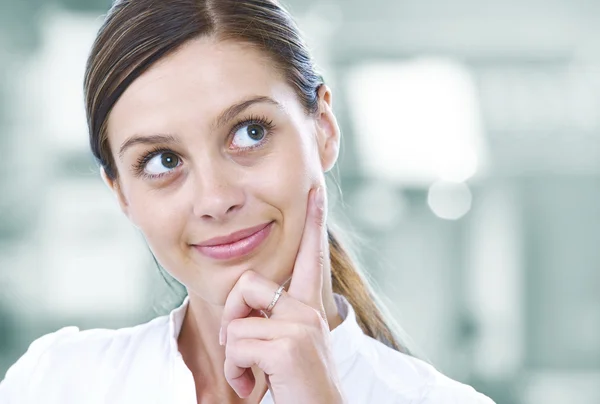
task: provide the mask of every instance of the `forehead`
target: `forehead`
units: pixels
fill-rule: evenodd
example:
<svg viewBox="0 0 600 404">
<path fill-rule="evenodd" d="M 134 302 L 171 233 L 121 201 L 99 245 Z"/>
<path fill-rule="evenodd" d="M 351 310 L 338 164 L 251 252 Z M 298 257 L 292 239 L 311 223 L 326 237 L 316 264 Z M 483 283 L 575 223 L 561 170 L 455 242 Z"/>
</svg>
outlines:
<svg viewBox="0 0 600 404">
<path fill-rule="evenodd" d="M 173 53 L 158 62 L 134 81 L 123 94 L 114 106 L 109 116 L 108 127 L 109 136 L 119 139 L 136 131 L 177 131 L 172 127 L 166 128 L 165 125 L 171 125 L 175 122 L 183 123 L 193 117 L 198 120 L 195 124 L 204 125 L 226 108 L 242 99 L 255 96 L 267 96 L 273 98 L 286 108 L 295 101 L 295 94 L 275 68 L 273 61 L 250 45 L 226 41 L 218 41 L 211 37 L 202 37 L 189 42 Z"/>
</svg>

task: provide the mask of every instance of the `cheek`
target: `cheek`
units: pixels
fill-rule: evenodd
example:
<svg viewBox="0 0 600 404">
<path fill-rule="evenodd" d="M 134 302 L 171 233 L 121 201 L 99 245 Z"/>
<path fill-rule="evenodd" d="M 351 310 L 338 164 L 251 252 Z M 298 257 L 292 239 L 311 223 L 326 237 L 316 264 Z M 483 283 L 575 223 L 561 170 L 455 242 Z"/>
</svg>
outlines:
<svg viewBox="0 0 600 404">
<path fill-rule="evenodd" d="M 276 206 L 280 207 L 290 227 L 293 226 L 296 232 L 302 232 L 306 215 L 309 190 L 323 182 L 320 162 L 317 150 L 309 132 L 296 132 L 295 136 L 291 136 L 284 152 L 279 151 L 277 159 L 271 166 L 272 173 L 269 178 L 271 182 L 270 187 L 279 200 Z"/>
<path fill-rule="evenodd" d="M 313 135 L 309 133 L 303 133 L 299 131 L 294 131 L 294 135 L 286 136 L 285 142 L 279 146 L 271 161 L 264 167 L 269 173 L 265 176 L 270 188 L 277 190 L 278 194 L 287 199 L 287 202 L 291 201 L 298 205 L 298 197 L 307 194 L 310 188 L 320 183 L 322 175 L 320 162 L 315 144 L 311 140 Z"/>
<path fill-rule="evenodd" d="M 136 225 L 142 232 L 155 254 L 160 253 L 161 246 L 174 243 L 178 240 L 181 229 L 180 224 L 181 220 L 179 212 L 180 208 L 174 205 L 176 198 L 168 196 L 162 196 L 148 192 L 144 192 L 142 196 L 131 198 L 131 213 L 132 219 Z"/>
<path fill-rule="evenodd" d="M 257 185 L 265 196 L 266 200 L 280 211 L 284 216 L 290 213 L 290 210 L 297 210 L 302 207 L 312 183 L 314 182 L 310 167 L 310 161 L 305 153 L 298 152 L 296 153 L 280 153 L 262 168 L 263 172 Z"/>
<path fill-rule="evenodd" d="M 264 266 L 265 275 L 277 282 L 286 280 L 289 275 L 289 271 L 293 266 L 303 233 L 306 217 L 309 190 L 320 182 L 319 171 L 320 166 L 318 161 L 311 155 L 309 146 L 299 143 L 287 144 L 285 149 L 279 148 L 277 153 L 271 156 L 269 163 L 262 166 L 260 180 L 255 183 L 262 195 L 258 197 L 277 209 L 280 216 L 281 233 L 276 255 L 269 259 L 270 266 Z"/>
</svg>

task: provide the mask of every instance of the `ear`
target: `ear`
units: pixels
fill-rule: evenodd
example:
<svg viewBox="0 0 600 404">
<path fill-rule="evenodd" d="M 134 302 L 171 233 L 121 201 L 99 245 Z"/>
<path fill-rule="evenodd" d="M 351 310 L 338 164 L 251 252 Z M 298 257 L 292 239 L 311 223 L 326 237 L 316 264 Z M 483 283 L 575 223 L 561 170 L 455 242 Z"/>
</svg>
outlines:
<svg viewBox="0 0 600 404">
<path fill-rule="evenodd" d="M 341 135 L 338 124 L 332 109 L 332 93 L 328 86 L 322 84 L 318 90 L 318 102 L 319 108 L 316 119 L 317 129 L 317 140 L 322 169 L 326 172 L 332 169 L 336 162 L 339 154 L 340 142 Z"/>
<path fill-rule="evenodd" d="M 128 203 L 125 197 L 119 184 L 118 179 L 112 180 L 114 179 L 109 178 L 103 166 L 100 170 L 101 177 L 103 181 L 114 194 L 118 202 L 123 213 L 131 220 Z"/>
</svg>

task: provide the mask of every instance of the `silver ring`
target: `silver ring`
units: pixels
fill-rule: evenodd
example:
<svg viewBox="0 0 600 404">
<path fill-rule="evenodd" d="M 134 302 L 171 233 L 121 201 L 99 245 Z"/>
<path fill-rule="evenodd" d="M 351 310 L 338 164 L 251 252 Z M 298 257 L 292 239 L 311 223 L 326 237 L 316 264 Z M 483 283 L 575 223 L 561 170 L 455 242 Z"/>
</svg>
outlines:
<svg viewBox="0 0 600 404">
<path fill-rule="evenodd" d="M 271 302 L 268 306 L 264 311 L 268 313 L 269 312 L 272 310 L 279 299 L 284 289 L 285 283 L 280 286 L 279 287 L 275 293 L 275 294 Z"/>
</svg>

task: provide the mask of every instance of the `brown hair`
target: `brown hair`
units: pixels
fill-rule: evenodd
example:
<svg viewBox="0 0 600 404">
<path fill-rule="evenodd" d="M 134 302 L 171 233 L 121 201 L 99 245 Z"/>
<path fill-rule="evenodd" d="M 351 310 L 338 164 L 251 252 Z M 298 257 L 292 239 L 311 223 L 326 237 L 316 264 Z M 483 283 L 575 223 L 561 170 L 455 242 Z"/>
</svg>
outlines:
<svg viewBox="0 0 600 404">
<path fill-rule="evenodd" d="M 108 114 L 120 96 L 131 83 L 158 60 L 173 52 L 189 40 L 202 36 L 213 35 L 222 40 L 240 41 L 255 47 L 271 58 L 275 67 L 295 91 L 306 113 L 313 114 L 318 110 L 317 91 L 323 83 L 297 27 L 288 12 L 275 0 L 122 0 L 114 3 L 97 35 L 86 68 L 84 83 L 85 98 L 91 149 L 96 159 L 111 180 L 117 179 L 118 173 L 108 144 L 106 126 Z M 348 253 L 340 244 L 328 226 L 333 291 L 346 297 L 355 310 L 359 324 L 366 334 L 397 350 L 407 352 L 385 318 L 374 298 L 374 294 Z"/>
</svg>

